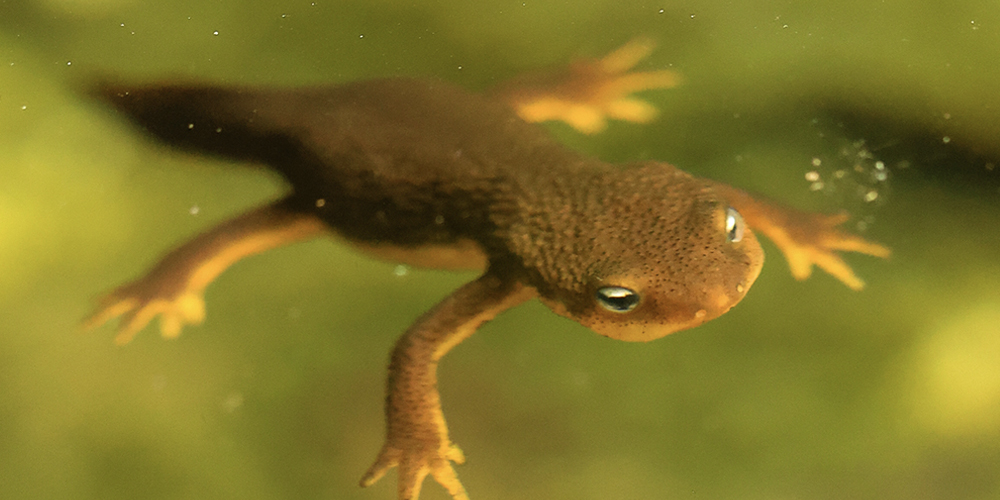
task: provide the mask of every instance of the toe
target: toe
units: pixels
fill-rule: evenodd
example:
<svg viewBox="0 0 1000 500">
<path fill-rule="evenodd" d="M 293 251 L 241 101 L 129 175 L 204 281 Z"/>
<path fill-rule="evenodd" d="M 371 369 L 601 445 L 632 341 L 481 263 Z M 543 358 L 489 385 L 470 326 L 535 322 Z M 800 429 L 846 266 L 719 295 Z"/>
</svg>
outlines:
<svg viewBox="0 0 1000 500">
<path fill-rule="evenodd" d="M 658 110 L 648 102 L 633 98 L 621 98 L 611 102 L 607 106 L 607 113 L 609 117 L 637 123 L 647 123 L 653 120 L 658 114 Z"/>
<path fill-rule="evenodd" d="M 436 482 L 440 484 L 447 490 L 454 500 L 468 500 L 468 496 L 464 488 L 458 479 L 457 474 L 452 466 L 447 460 L 443 460 L 443 462 L 433 469 L 432 474 Z"/>
<path fill-rule="evenodd" d="M 399 450 L 391 449 L 383 449 L 376 461 L 368 470 L 361 479 L 360 484 L 363 488 L 370 486 L 382 478 L 389 469 L 395 467 L 399 464 L 400 454 Z"/>
<path fill-rule="evenodd" d="M 422 486 L 423 481 L 429 473 L 429 467 L 423 461 L 415 460 L 405 460 L 399 464 L 399 472 L 398 488 L 399 500 L 416 500 L 419 496 Z"/>
<path fill-rule="evenodd" d="M 82 321 L 80 326 L 85 330 L 91 330 L 101 325 L 114 318 L 122 315 L 136 307 L 137 301 L 131 298 L 125 299 L 110 296 L 103 298 L 96 311 Z"/>
</svg>

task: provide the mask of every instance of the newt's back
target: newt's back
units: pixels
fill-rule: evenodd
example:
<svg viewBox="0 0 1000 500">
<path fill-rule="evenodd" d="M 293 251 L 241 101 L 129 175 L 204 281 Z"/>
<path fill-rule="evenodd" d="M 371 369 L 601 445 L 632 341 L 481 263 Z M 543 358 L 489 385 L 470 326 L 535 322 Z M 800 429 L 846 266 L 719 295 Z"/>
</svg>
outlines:
<svg viewBox="0 0 1000 500">
<path fill-rule="evenodd" d="M 264 163 L 287 174 L 295 185 L 295 175 L 303 166 L 288 164 L 312 157 L 333 170 L 371 171 L 377 175 L 406 176 L 409 181 L 432 178 L 505 175 L 516 170 L 571 164 L 582 160 L 551 139 L 543 130 L 520 119 L 508 106 L 441 81 L 395 78 L 348 83 L 344 85 L 283 89 L 173 84 L 134 87 L 126 85 L 99 85 L 94 93 L 152 134 L 171 145 L 196 152 Z"/>
<path fill-rule="evenodd" d="M 482 241 L 510 211 L 520 186 L 533 184 L 538 176 L 570 176 L 583 165 L 593 164 L 551 140 L 544 131 L 519 119 L 509 107 L 443 82 L 411 79 L 382 79 L 332 86 L 285 89 L 263 89 L 176 84 L 135 87 L 108 85 L 98 88 L 96 93 L 156 137 L 173 146 L 199 153 L 265 164 L 281 172 L 293 186 L 296 198 L 305 206 L 319 202 L 322 206 L 318 213 L 337 211 L 336 219 L 323 217 L 346 236 L 364 241 L 390 240 L 398 245 L 453 241 L 457 237 L 470 237 Z"/>
</svg>

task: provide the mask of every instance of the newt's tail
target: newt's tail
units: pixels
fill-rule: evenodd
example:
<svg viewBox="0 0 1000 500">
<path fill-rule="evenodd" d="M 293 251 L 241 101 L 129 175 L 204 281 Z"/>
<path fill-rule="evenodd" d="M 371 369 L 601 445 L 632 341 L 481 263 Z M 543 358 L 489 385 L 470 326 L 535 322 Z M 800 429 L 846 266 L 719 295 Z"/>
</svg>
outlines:
<svg viewBox="0 0 1000 500">
<path fill-rule="evenodd" d="M 88 88 L 88 94 L 106 103 L 149 134 L 171 146 L 196 153 L 214 155 L 232 159 L 273 165 L 293 158 L 299 149 L 288 136 L 255 126 L 255 111 L 243 97 L 245 90 L 234 87 L 174 84 L 132 85 L 100 81 Z"/>
</svg>

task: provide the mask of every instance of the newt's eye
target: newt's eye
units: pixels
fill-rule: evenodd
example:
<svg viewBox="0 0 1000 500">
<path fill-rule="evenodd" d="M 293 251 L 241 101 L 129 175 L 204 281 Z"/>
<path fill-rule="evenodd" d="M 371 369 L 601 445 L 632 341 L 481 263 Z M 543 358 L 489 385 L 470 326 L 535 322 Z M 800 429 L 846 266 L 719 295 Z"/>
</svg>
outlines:
<svg viewBox="0 0 1000 500">
<path fill-rule="evenodd" d="M 741 215 L 733 207 L 728 207 L 726 213 L 726 230 L 727 240 L 732 243 L 735 243 L 741 241 L 743 237 L 745 229 L 745 224 Z"/>
<path fill-rule="evenodd" d="M 618 313 L 623 313 L 628 312 L 635 308 L 641 300 L 639 294 L 629 289 L 621 287 L 611 286 L 601 288 L 596 291 L 596 297 L 601 306 L 610 311 Z"/>
</svg>

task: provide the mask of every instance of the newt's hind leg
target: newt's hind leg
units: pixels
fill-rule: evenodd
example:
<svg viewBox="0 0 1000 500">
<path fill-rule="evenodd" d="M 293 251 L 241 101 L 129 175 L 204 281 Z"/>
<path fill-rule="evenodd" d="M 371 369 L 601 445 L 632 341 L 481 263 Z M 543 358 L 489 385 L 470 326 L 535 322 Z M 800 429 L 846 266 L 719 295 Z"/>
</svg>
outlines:
<svg viewBox="0 0 1000 500">
<path fill-rule="evenodd" d="M 675 87 L 680 81 L 678 73 L 667 70 L 629 72 L 635 65 L 649 55 L 655 45 L 650 39 L 637 38 L 600 59 L 574 61 L 568 68 L 556 73 L 526 75 L 500 85 L 495 92 L 498 97 L 513 107 L 521 118 L 529 122 L 561 120 L 584 134 L 597 133 L 604 129 L 608 118 L 645 124 L 655 118 L 659 111 L 649 103 L 631 96 L 634 92 Z"/>
<path fill-rule="evenodd" d="M 316 216 L 290 209 L 283 200 L 243 214 L 208 231 L 169 253 L 142 278 L 119 287 L 100 299 L 96 310 L 81 323 L 86 330 L 100 325 L 115 317 L 121 316 L 115 343 L 126 344 L 156 316 L 160 315 L 160 329 L 163 336 L 169 338 L 177 337 L 185 324 L 199 324 L 205 317 L 204 289 L 221 273 L 240 259 L 289 243 L 310 238 L 321 232 L 326 227 Z"/>
</svg>

